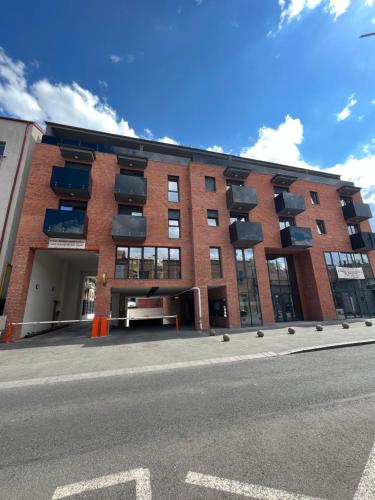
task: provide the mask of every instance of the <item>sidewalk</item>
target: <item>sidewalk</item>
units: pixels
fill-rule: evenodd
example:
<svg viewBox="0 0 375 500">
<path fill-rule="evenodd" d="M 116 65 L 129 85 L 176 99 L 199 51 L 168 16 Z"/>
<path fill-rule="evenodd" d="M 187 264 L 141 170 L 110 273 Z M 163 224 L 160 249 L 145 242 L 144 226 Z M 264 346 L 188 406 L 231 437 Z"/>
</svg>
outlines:
<svg viewBox="0 0 375 500">
<path fill-rule="evenodd" d="M 229 342 L 223 342 L 221 333 L 214 336 L 190 330 L 181 330 L 178 337 L 171 329 L 165 339 L 158 339 L 158 332 L 151 329 L 127 335 L 120 331 L 114 332 L 108 338 L 89 339 L 85 328 L 58 332 L 20 341 L 0 348 L 0 382 L 45 377 L 69 375 L 110 370 L 144 367 L 202 360 L 209 360 L 239 356 L 285 354 L 289 351 L 308 349 L 333 344 L 345 344 L 353 342 L 375 342 L 375 326 L 366 327 L 363 319 L 350 321 L 350 329 L 344 330 L 340 324 L 324 324 L 324 332 L 315 331 L 315 323 L 301 323 L 295 326 L 296 333 L 292 336 L 287 333 L 288 324 L 271 328 L 264 328 L 265 338 L 257 338 L 256 330 L 231 333 Z"/>
</svg>

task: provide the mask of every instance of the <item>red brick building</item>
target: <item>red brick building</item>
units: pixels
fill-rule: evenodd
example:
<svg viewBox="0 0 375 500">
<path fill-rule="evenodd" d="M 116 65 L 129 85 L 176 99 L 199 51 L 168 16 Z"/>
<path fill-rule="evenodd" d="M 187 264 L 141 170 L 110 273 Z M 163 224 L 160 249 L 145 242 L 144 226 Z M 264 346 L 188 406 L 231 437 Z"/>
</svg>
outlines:
<svg viewBox="0 0 375 500">
<path fill-rule="evenodd" d="M 89 276 L 97 278 L 95 314 L 116 317 L 126 315 L 127 299 L 137 297 L 163 297 L 164 314 L 178 314 L 181 322 L 205 329 L 211 326 L 238 327 L 279 321 L 322 320 L 375 314 L 375 289 L 373 275 L 375 239 L 368 221 L 371 215 L 368 205 L 362 203 L 360 189 L 336 175 L 194 149 L 48 123 L 42 142 L 35 148 L 13 260 L 13 270 L 5 313 L 10 321 L 33 321 L 82 318 L 82 281 Z"/>
</svg>

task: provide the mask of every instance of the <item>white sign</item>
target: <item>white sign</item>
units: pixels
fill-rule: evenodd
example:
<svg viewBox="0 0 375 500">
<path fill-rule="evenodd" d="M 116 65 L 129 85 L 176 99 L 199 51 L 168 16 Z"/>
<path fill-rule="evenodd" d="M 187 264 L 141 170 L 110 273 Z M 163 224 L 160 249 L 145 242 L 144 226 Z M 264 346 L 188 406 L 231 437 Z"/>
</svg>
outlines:
<svg viewBox="0 0 375 500">
<path fill-rule="evenodd" d="M 343 267 L 336 267 L 337 275 L 339 279 L 365 279 L 363 268 L 359 267 L 355 268 Z"/>
<path fill-rule="evenodd" d="M 71 249 L 85 249 L 86 240 L 65 239 L 55 238 L 51 238 L 50 240 L 49 238 L 48 248 Z"/>
</svg>

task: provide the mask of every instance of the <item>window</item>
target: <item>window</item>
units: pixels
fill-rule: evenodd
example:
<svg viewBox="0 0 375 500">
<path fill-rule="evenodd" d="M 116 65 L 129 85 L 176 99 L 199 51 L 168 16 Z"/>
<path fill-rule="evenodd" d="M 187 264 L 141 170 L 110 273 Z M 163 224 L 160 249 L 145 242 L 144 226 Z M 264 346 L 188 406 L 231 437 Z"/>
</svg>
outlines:
<svg viewBox="0 0 375 500">
<path fill-rule="evenodd" d="M 207 221 L 209 226 L 217 226 L 219 225 L 218 212 L 217 210 L 207 210 Z"/>
<path fill-rule="evenodd" d="M 232 186 L 244 186 L 244 181 L 241 180 L 229 179 L 226 181 L 227 189 L 227 190 Z"/>
<path fill-rule="evenodd" d="M 135 206 L 127 205 L 119 205 L 118 208 L 118 214 L 125 215 L 138 216 L 142 216 L 143 214 L 143 209 L 144 208 Z"/>
<path fill-rule="evenodd" d="M 279 224 L 280 230 L 287 228 L 285 227 L 295 226 L 295 222 L 294 218 L 284 217 L 279 217 Z"/>
<path fill-rule="evenodd" d="M 234 212 L 230 212 L 230 223 L 232 223 L 236 221 L 245 222 L 249 221 L 249 217 L 247 213 Z"/>
<path fill-rule="evenodd" d="M 66 161 L 65 163 L 65 167 L 68 168 L 73 168 L 71 169 L 90 171 L 91 169 L 91 165 Z"/>
<path fill-rule="evenodd" d="M 341 206 L 345 206 L 351 204 L 352 202 L 352 198 L 350 197 L 340 197 L 340 200 Z"/>
<path fill-rule="evenodd" d="M 178 210 L 168 210 L 168 237 L 172 239 L 179 239 L 180 237 L 180 211 Z"/>
<path fill-rule="evenodd" d="M 316 220 L 316 223 L 318 234 L 323 235 L 323 234 L 327 234 L 325 223 L 323 220 Z"/>
<path fill-rule="evenodd" d="M 82 211 L 86 211 L 87 209 L 87 202 L 74 201 L 68 200 L 60 200 L 59 206 L 59 210 L 70 211 L 77 210 Z"/>
<path fill-rule="evenodd" d="M 0 142 L 0 157 L 4 156 L 5 149 L 6 143 L 7 142 L 1 141 Z"/>
<path fill-rule="evenodd" d="M 213 279 L 222 278 L 221 257 L 220 252 L 220 248 L 212 247 L 210 247 L 210 251 L 211 273 Z"/>
<path fill-rule="evenodd" d="M 139 177 L 144 177 L 144 172 L 142 171 L 136 171 L 124 169 L 120 169 L 120 173 L 121 175 L 125 175 Z"/>
<path fill-rule="evenodd" d="M 312 203 L 314 205 L 320 204 L 318 193 L 314 191 L 310 191 L 311 204 Z"/>
<path fill-rule="evenodd" d="M 206 192 L 216 192 L 216 180 L 214 177 L 210 177 L 206 176 L 205 179 L 205 188 Z"/>
<path fill-rule="evenodd" d="M 274 197 L 275 197 L 280 194 L 284 192 L 288 193 L 289 192 L 289 188 L 284 186 L 274 186 Z"/>
<path fill-rule="evenodd" d="M 168 201 L 171 202 L 179 202 L 179 178 L 177 177 L 172 176 L 168 176 Z"/>
<path fill-rule="evenodd" d="M 348 227 L 348 231 L 350 235 L 355 234 L 360 232 L 360 226 L 357 224 L 349 224 Z"/>
<path fill-rule="evenodd" d="M 181 269 L 180 248 L 142 247 L 117 247 L 116 252 L 115 279 L 181 279 Z"/>
</svg>

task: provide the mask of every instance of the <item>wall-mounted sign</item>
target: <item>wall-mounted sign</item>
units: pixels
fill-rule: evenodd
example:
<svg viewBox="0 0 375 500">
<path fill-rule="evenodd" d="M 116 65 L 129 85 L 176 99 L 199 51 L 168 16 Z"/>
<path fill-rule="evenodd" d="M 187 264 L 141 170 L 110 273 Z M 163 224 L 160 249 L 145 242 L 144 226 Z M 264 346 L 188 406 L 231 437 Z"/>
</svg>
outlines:
<svg viewBox="0 0 375 500">
<path fill-rule="evenodd" d="M 365 279 L 363 268 L 361 267 L 352 268 L 348 267 L 338 267 L 337 265 L 336 269 L 337 273 L 337 277 L 340 279 Z"/>
<path fill-rule="evenodd" d="M 51 238 L 50 240 L 49 238 L 48 248 L 63 249 L 85 249 L 86 242 L 85 240 L 81 240 L 56 238 Z"/>
</svg>

